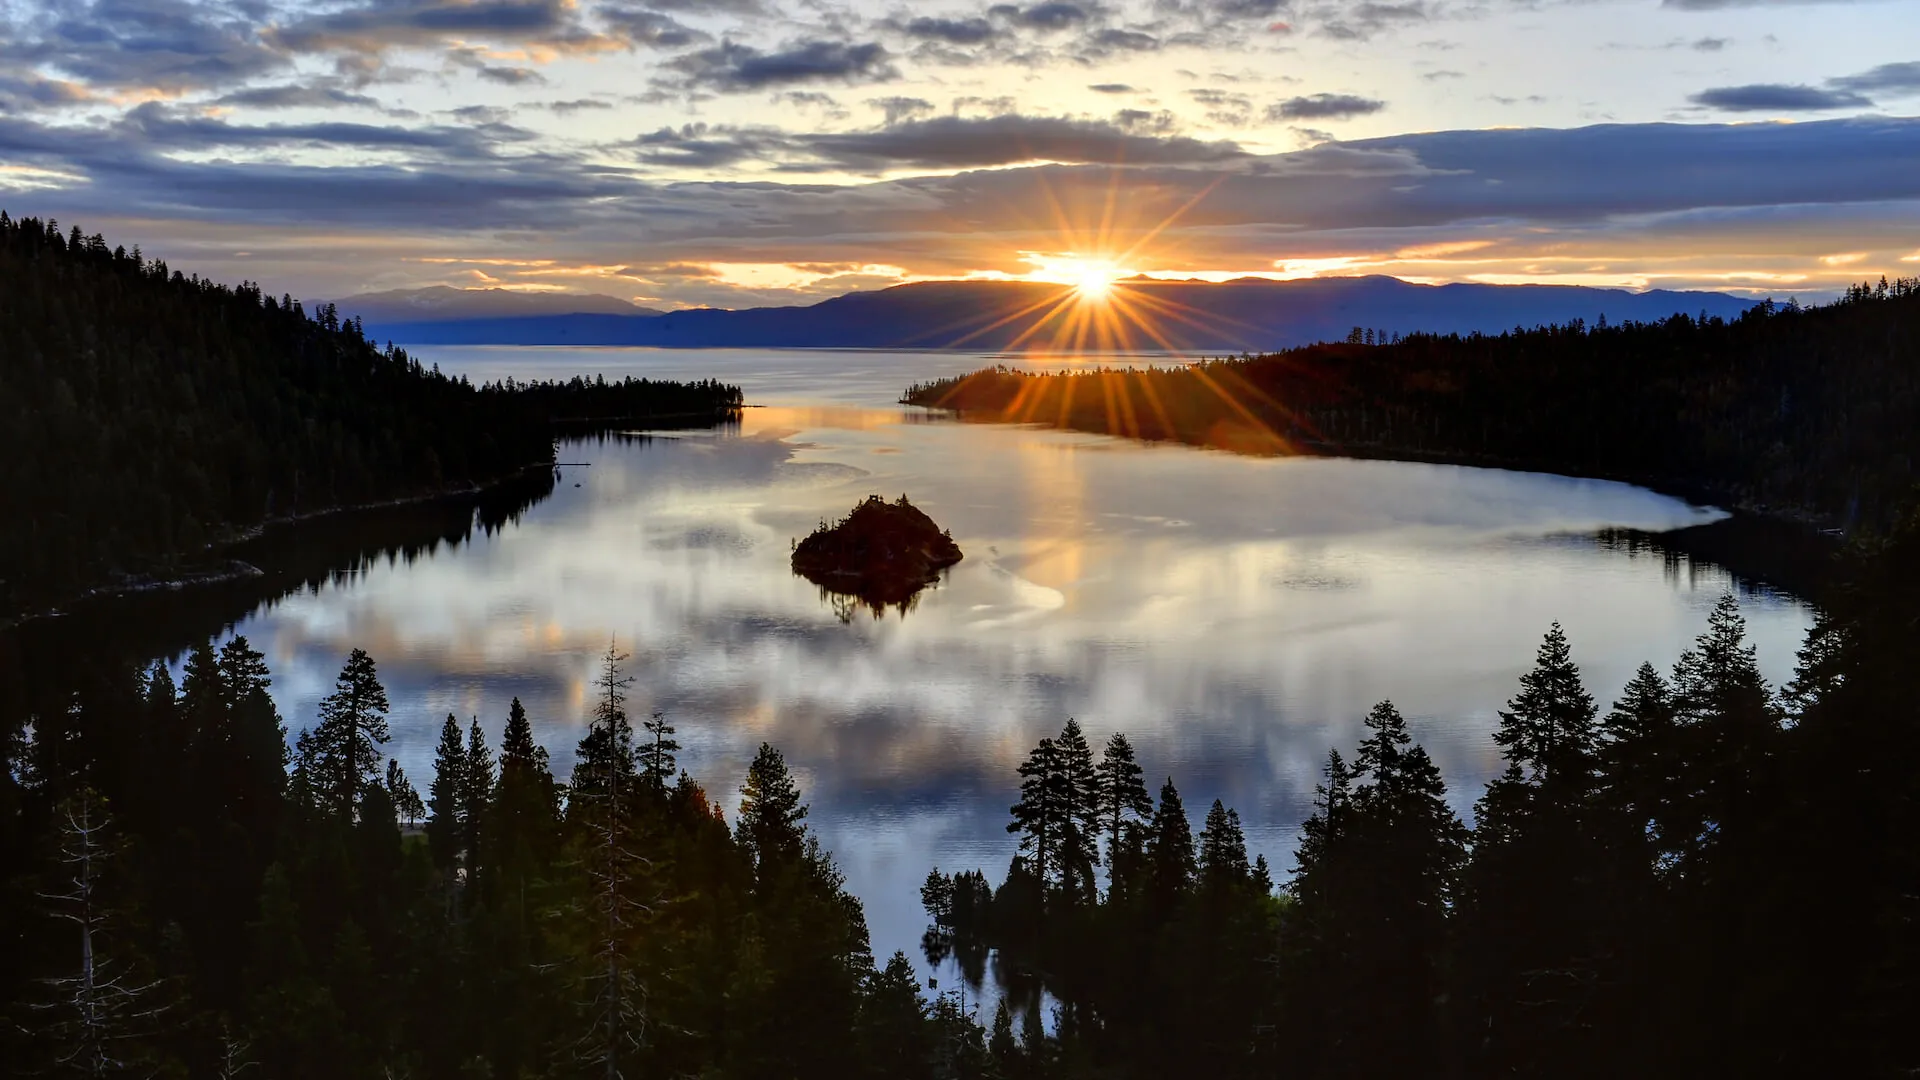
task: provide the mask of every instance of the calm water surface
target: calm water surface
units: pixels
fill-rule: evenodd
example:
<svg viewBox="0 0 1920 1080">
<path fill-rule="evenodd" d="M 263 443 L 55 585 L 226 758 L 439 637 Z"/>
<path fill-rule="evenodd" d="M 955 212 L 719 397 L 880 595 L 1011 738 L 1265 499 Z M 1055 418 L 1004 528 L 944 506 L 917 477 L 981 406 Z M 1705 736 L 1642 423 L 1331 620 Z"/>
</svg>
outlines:
<svg viewBox="0 0 1920 1080">
<path fill-rule="evenodd" d="M 391 752 L 424 789 L 442 718 L 479 716 L 496 744 L 510 697 L 521 697 L 563 777 L 584 724 L 595 660 L 611 639 L 631 655 L 636 717 L 660 709 L 678 725 L 682 763 L 732 811 L 744 768 L 763 739 L 782 748 L 805 786 L 815 827 L 866 904 L 877 954 L 915 949 L 924 922 L 916 889 L 929 867 L 982 868 L 997 882 L 1015 845 L 1005 828 L 1019 761 L 1036 740 L 1077 716 L 1097 744 L 1117 729 L 1132 737 L 1152 784 L 1171 774 L 1197 816 L 1217 797 L 1239 810 L 1253 848 L 1283 872 L 1328 748 L 1350 749 L 1373 702 L 1393 698 L 1443 768 L 1463 813 L 1497 767 L 1489 732 L 1550 621 L 1563 622 L 1595 696 L 1608 703 L 1642 659 L 1669 666 L 1731 583 L 1724 572 L 1604 549 L 1590 538 L 1604 526 L 1658 531 L 1712 520 L 1718 513 L 1620 484 L 1457 467 L 1328 459 L 1259 459 L 1055 431 L 950 422 L 890 403 L 907 383 L 979 367 L 982 357 L 937 354 L 428 347 L 422 357 L 477 379 L 591 373 L 718 377 L 742 385 L 751 403 L 738 429 L 566 444 L 558 490 L 505 530 L 412 562 L 380 563 L 349 579 L 263 607 L 236 627 L 269 656 L 280 706 L 294 728 L 307 724 L 350 647 L 374 654 L 393 700 Z M 841 618 L 817 589 L 788 572 L 789 543 L 870 493 L 907 494 L 958 539 L 967 557 L 905 616 Z M 1784 679 L 1812 612 L 1787 596 L 1750 594 L 1744 607 L 1765 673 Z"/>
</svg>

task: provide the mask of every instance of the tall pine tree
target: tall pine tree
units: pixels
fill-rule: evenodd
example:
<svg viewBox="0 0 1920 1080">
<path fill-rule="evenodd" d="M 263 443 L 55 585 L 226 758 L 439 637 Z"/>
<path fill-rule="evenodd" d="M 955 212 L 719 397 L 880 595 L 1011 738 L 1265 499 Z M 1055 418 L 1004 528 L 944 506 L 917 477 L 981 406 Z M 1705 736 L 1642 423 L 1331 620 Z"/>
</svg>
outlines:
<svg viewBox="0 0 1920 1080">
<path fill-rule="evenodd" d="M 317 726 L 301 736 L 302 755 L 322 806 L 341 820 L 351 820 L 363 786 L 378 775 L 379 758 L 378 747 L 390 738 L 386 715 L 389 705 L 385 689 L 379 682 L 374 662 L 363 649 L 353 649 L 336 682 L 336 690 L 321 701 Z"/>
</svg>

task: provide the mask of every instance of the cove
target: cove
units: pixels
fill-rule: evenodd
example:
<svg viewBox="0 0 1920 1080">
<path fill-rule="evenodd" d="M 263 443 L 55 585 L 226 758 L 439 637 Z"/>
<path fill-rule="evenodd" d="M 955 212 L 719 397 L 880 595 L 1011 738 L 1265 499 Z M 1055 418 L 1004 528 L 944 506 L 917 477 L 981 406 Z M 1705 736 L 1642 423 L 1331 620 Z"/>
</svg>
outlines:
<svg viewBox="0 0 1920 1080">
<path fill-rule="evenodd" d="M 393 702 L 391 754 L 424 785 L 441 720 L 476 716 L 496 742 L 511 697 L 521 698 L 563 778 L 585 724 L 594 659 L 612 640 L 631 655 L 634 716 L 661 710 L 679 727 L 680 761 L 733 816 L 740 776 L 762 740 L 781 747 L 802 782 L 812 825 L 866 903 L 876 954 L 915 949 L 924 923 L 916 891 L 929 866 L 1002 873 L 1015 840 L 1004 831 L 1021 760 L 1036 740 L 1075 716 L 1097 743 L 1117 729 L 1133 739 L 1151 785 L 1173 774 L 1190 809 L 1221 798 L 1241 812 L 1251 846 L 1284 875 L 1327 748 L 1352 746 L 1367 708 L 1391 697 L 1446 773 L 1454 806 L 1465 814 L 1498 761 L 1489 732 L 1549 623 L 1564 624 L 1590 689 L 1605 706 L 1642 660 L 1668 667 L 1736 579 L 1713 564 L 1598 539 L 1621 529 L 1649 536 L 1717 520 L 1718 512 L 1621 484 L 1453 466 L 1334 458 L 1257 458 L 1040 428 L 961 423 L 891 402 L 911 381 L 980 367 L 980 355 L 545 349 L 422 349 L 424 359 L 475 379 L 589 373 L 718 378 L 743 386 L 750 404 L 737 427 L 563 442 L 553 486 L 498 506 L 437 509 L 447 520 L 349 524 L 337 547 L 310 550 L 285 596 L 237 597 L 175 640 L 149 640 L 150 655 L 178 655 L 198 633 L 245 634 L 267 657 L 280 710 L 297 733 L 354 646 L 374 655 Z M 968 552 L 909 612 L 848 618 L 788 566 L 792 541 L 870 494 L 912 497 Z M 1784 592 L 1743 589 L 1745 615 L 1767 677 L 1784 680 L 1813 610 Z M 383 551 L 379 532 L 403 529 L 419 540 Z M 97 612 L 123 621 L 139 608 Z"/>
</svg>

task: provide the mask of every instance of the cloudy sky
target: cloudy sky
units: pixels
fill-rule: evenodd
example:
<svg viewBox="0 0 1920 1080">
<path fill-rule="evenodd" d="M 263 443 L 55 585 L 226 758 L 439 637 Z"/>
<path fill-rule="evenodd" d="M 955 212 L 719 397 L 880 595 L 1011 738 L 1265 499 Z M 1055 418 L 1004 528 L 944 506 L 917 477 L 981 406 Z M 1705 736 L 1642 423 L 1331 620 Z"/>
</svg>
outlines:
<svg viewBox="0 0 1920 1080">
<path fill-rule="evenodd" d="M 434 284 L 603 293 L 657 306 L 780 304 L 930 277 L 1078 277 L 1090 261 L 1114 272 L 1204 276 L 1388 273 L 1420 281 L 1543 281 L 1817 296 L 1870 276 L 1920 273 L 1920 98 L 1920 5 L 1902 0 L 1045 0 L 1022 4 L 927 0 L 0 0 L 0 208 L 81 225 L 195 271 L 313 298 Z"/>
</svg>

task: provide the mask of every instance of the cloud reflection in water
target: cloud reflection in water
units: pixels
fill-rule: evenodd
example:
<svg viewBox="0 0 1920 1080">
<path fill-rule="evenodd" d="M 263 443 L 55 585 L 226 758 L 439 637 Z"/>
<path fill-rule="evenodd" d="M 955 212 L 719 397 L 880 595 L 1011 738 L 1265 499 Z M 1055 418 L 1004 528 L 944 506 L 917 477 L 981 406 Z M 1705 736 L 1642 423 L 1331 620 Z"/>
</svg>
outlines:
<svg viewBox="0 0 1920 1080">
<path fill-rule="evenodd" d="M 440 717 L 478 715 L 496 738 L 511 696 L 523 699 L 563 776 L 582 728 L 592 661 L 611 637 L 632 654 L 635 714 L 662 709 L 679 726 L 683 762 L 731 811 L 745 766 L 761 739 L 780 745 L 801 775 L 818 829 L 867 905 L 877 952 L 914 948 L 921 926 L 916 887 L 930 865 L 1002 872 L 1014 842 L 1003 830 L 1018 762 L 1036 740 L 1075 715 L 1095 738 L 1126 730 L 1153 780 L 1174 775 L 1191 807 L 1222 797 L 1242 813 L 1252 845 L 1283 871 L 1327 748 L 1352 746 L 1369 705 L 1393 697 L 1442 766 L 1463 811 L 1494 768 L 1491 726 L 1550 620 L 1564 623 L 1595 695 L 1607 703 L 1642 659 L 1671 664 L 1729 581 L 1717 570 L 1674 574 L 1658 559 L 1605 550 L 1579 537 L 1606 525 L 1658 530 L 1703 522 L 1711 513 L 1625 485 L 1441 466 L 1325 459 L 1256 459 L 1031 428 L 933 423 L 903 409 L 832 406 L 750 408 L 738 431 L 568 444 L 561 460 L 588 462 L 513 528 L 410 564 L 380 565 L 347 584 L 285 599 L 239 627 L 269 654 L 281 706 L 296 728 L 307 723 L 349 647 L 366 647 L 380 663 L 394 703 L 392 752 L 424 784 Z M 789 572 L 789 543 L 868 494 L 908 495 L 951 532 L 969 555 L 907 615 L 841 622 L 814 586 Z M 1761 596 L 1746 606 L 1765 671 L 1783 679 L 1810 613 L 1794 601 Z"/>
</svg>

